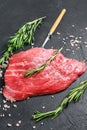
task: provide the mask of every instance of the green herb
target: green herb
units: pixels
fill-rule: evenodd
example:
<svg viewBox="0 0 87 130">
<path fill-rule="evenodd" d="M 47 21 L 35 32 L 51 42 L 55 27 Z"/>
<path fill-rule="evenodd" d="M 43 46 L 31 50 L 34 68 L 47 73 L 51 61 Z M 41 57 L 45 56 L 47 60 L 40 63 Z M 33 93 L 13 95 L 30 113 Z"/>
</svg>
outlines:
<svg viewBox="0 0 87 130">
<path fill-rule="evenodd" d="M 49 63 L 53 61 L 56 56 L 62 49 L 61 47 L 61 49 L 54 51 L 52 56 L 43 64 L 39 67 L 38 68 L 34 68 L 29 71 L 27 71 L 24 75 L 24 77 L 32 76 L 33 74 L 38 73 L 44 69 Z"/>
<path fill-rule="evenodd" d="M 87 88 L 87 80 L 80 83 L 80 84 L 72 89 L 67 96 L 59 105 L 55 110 L 46 112 L 44 113 L 40 112 L 36 112 L 33 116 L 33 119 L 37 121 L 39 121 L 45 118 L 49 117 L 53 117 L 54 118 L 58 116 L 63 110 L 67 105 L 73 101 L 75 102 L 79 101 L 80 98 L 83 94 Z"/>
<path fill-rule="evenodd" d="M 13 51 L 18 50 L 16 49 L 20 49 L 24 47 L 24 44 L 31 44 L 34 40 L 34 34 L 36 30 L 40 25 L 43 19 L 44 18 L 46 17 L 41 17 L 43 18 L 39 18 L 31 22 L 26 23 L 25 25 L 20 28 L 14 36 L 11 36 L 8 42 L 8 44 L 6 50 L 5 50 L 3 55 L 1 59 L 0 57 L 0 65 L 4 65 L 3 64 L 7 59 L 8 61 L 9 56 L 12 55 Z"/>
</svg>

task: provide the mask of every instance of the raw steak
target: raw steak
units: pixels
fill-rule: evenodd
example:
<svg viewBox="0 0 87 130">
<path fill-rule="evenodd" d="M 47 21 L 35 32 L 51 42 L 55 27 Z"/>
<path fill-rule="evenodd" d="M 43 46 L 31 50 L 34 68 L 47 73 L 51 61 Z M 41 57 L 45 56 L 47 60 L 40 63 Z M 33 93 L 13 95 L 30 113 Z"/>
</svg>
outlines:
<svg viewBox="0 0 87 130">
<path fill-rule="evenodd" d="M 80 62 L 74 59 L 70 59 L 63 56 L 61 53 L 57 54 L 57 55 L 53 61 L 43 70 L 40 73 L 36 74 L 35 74 L 30 77 L 25 78 L 24 75 L 25 72 L 34 68 L 40 67 L 44 62 L 51 57 L 54 51 L 53 49 L 35 48 L 29 50 L 21 52 L 12 56 L 11 56 L 9 65 L 5 73 L 5 87 L 3 91 L 4 96 L 8 99 L 12 101 L 17 100 L 23 100 L 29 97 L 35 96 L 37 95 L 52 94 L 61 91 L 65 89 L 75 80 L 86 70 L 86 66 L 84 62 Z"/>
</svg>

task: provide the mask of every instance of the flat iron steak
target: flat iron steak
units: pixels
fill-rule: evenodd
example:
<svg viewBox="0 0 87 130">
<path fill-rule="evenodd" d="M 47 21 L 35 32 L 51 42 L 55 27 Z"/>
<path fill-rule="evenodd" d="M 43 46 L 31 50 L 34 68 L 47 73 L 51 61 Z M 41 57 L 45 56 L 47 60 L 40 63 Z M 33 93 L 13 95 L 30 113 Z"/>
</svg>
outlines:
<svg viewBox="0 0 87 130">
<path fill-rule="evenodd" d="M 59 92 L 65 89 L 75 80 L 86 70 L 86 66 L 84 62 L 80 62 L 74 59 L 67 58 L 60 53 L 58 53 L 54 60 L 50 63 L 49 63 L 47 67 L 38 73 L 26 78 L 24 76 L 25 72 L 32 69 L 32 68 L 36 68 L 39 67 L 49 59 L 52 55 L 55 50 L 53 49 L 35 48 L 31 48 L 33 49 L 28 49 L 30 50 L 20 52 L 11 56 L 8 67 L 5 73 L 5 86 L 3 92 L 4 96 L 9 100 L 13 101 L 18 100 L 23 100 L 29 97 L 35 96 L 38 95 L 51 94 Z"/>
</svg>

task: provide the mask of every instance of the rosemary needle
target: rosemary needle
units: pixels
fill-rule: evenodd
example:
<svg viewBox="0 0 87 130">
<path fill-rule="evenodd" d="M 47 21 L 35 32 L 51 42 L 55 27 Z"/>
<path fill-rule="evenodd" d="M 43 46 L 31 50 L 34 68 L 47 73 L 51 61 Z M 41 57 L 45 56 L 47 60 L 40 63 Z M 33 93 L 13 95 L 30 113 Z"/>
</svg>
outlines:
<svg viewBox="0 0 87 130">
<path fill-rule="evenodd" d="M 48 64 L 54 60 L 57 55 L 63 48 L 64 47 L 60 48 L 59 51 L 57 48 L 57 50 L 53 52 L 52 56 L 43 64 L 39 67 L 38 68 L 34 68 L 26 72 L 25 71 L 24 77 L 32 76 L 33 74 L 38 73 L 44 69 Z"/>
<path fill-rule="evenodd" d="M 42 113 L 43 112 L 38 112 L 38 111 L 34 113 L 33 117 L 32 115 L 33 119 L 34 120 L 39 121 L 45 118 L 49 117 L 53 117 L 54 118 L 58 116 L 59 116 L 59 115 L 67 105 L 73 101 L 75 102 L 79 101 L 80 98 L 83 94 L 87 88 L 87 80 L 86 80 L 82 82 L 77 86 L 72 89 L 66 97 L 66 98 L 62 100 L 62 101 L 56 109 L 54 110 Z"/>
<path fill-rule="evenodd" d="M 13 51 L 20 49 L 24 47 L 24 44 L 31 44 L 34 40 L 34 34 L 36 30 L 40 25 L 42 21 L 45 17 L 41 17 L 43 18 L 39 18 L 31 22 L 28 22 L 20 28 L 14 36 L 11 36 L 8 42 L 7 47 L 5 50 L 3 55 L 1 59 L 0 57 L 0 65 L 3 65 L 4 62 L 9 59 L 9 56 L 12 55 Z"/>
</svg>

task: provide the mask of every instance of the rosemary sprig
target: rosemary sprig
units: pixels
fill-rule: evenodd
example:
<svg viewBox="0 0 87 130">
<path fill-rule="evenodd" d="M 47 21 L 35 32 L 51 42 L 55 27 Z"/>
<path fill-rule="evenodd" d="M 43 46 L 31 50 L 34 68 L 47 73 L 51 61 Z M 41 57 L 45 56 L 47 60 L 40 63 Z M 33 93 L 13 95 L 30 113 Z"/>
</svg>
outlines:
<svg viewBox="0 0 87 130">
<path fill-rule="evenodd" d="M 34 68 L 26 72 L 25 71 L 24 77 L 32 76 L 33 74 L 38 73 L 44 69 L 48 64 L 54 60 L 57 55 L 63 48 L 58 49 L 60 50 L 56 49 L 58 50 L 54 51 L 52 56 L 43 64 L 39 67 L 38 68 Z"/>
<path fill-rule="evenodd" d="M 17 32 L 17 33 L 14 34 L 14 36 L 11 36 L 8 42 L 6 50 L 5 50 L 3 55 L 1 59 L 0 57 L 0 65 L 4 65 L 3 64 L 7 59 L 8 61 L 9 56 L 12 55 L 13 51 L 20 49 L 24 47 L 24 44 L 31 44 L 34 40 L 34 34 L 36 30 L 40 25 L 42 21 L 45 17 L 41 17 L 43 18 L 39 18 L 31 22 L 28 22 L 20 28 Z"/>
<path fill-rule="evenodd" d="M 46 112 L 45 113 L 39 112 L 35 112 L 34 116 L 33 114 L 33 119 L 37 121 L 39 121 L 45 118 L 49 117 L 53 117 L 54 118 L 58 116 L 59 116 L 59 115 L 67 105 L 73 101 L 75 102 L 79 101 L 80 98 L 83 94 L 87 88 L 87 80 L 86 80 L 82 82 L 78 85 L 79 86 L 74 87 L 69 93 L 65 99 L 63 99 L 63 100 L 55 110 Z"/>
</svg>

